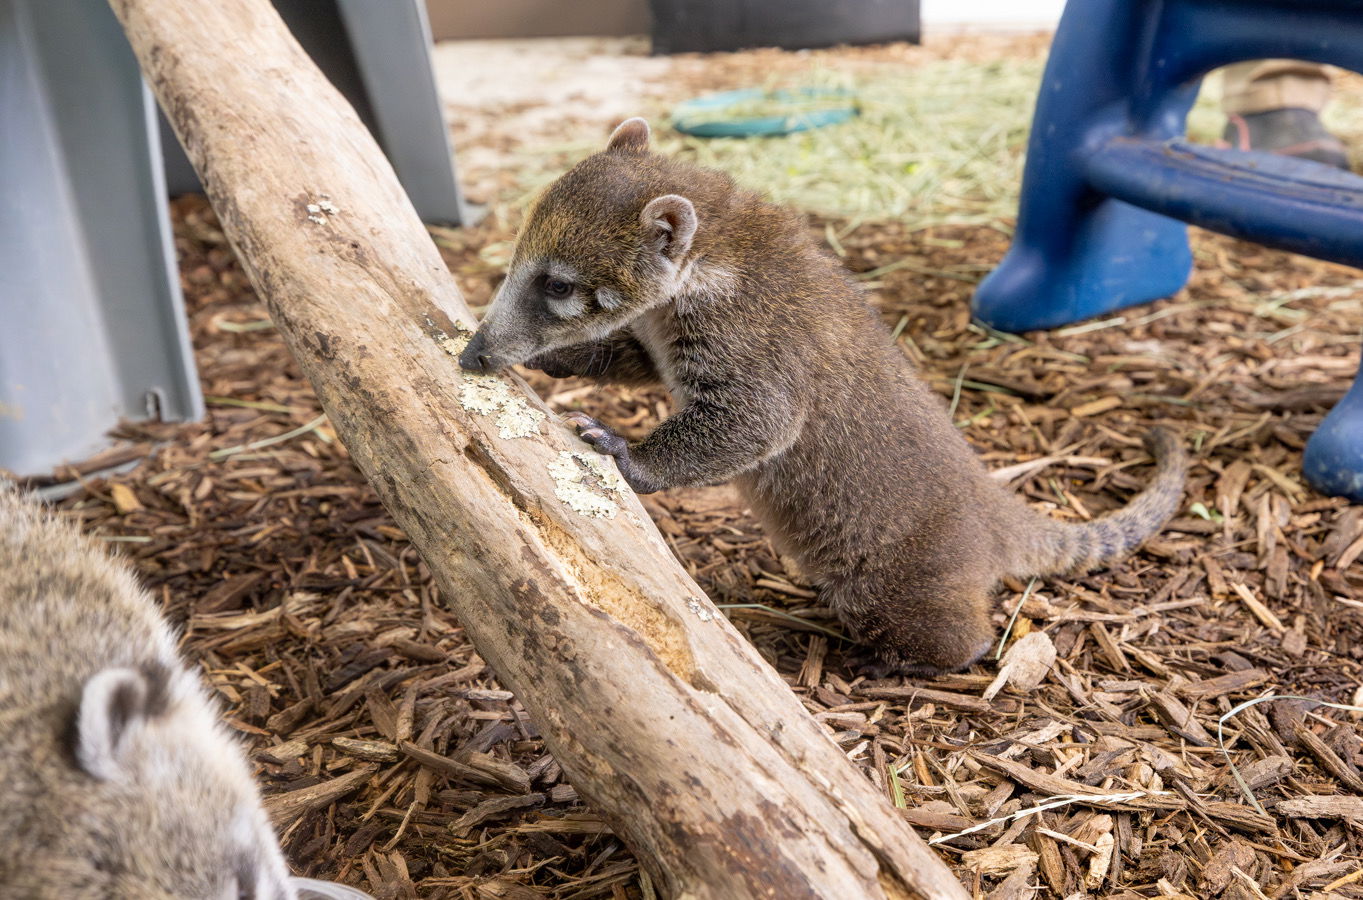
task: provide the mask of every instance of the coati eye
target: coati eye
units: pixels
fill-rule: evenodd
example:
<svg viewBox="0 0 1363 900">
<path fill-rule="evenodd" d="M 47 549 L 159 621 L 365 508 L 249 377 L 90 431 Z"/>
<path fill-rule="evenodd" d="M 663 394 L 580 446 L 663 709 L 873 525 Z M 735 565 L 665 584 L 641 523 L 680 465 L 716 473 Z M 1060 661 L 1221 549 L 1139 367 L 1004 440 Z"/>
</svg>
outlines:
<svg viewBox="0 0 1363 900">
<path fill-rule="evenodd" d="M 545 280 L 544 287 L 545 292 L 551 297 L 558 299 L 562 299 L 571 295 L 574 289 L 574 285 L 567 281 L 557 278 L 550 277 Z"/>
</svg>

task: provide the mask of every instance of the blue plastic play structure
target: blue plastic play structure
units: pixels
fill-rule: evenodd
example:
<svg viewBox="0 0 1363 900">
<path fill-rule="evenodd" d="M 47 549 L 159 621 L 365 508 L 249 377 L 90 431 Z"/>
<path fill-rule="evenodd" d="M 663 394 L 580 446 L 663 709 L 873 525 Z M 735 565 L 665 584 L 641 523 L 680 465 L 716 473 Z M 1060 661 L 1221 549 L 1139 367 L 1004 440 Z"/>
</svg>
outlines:
<svg viewBox="0 0 1363 900">
<path fill-rule="evenodd" d="M 1315 164 L 1267 154 L 1194 146 L 1183 141 L 1186 116 L 1206 71 L 1250 58 L 1297 58 L 1363 70 L 1363 0 L 1070 0 L 1059 25 L 1043 79 L 1030 138 L 1016 236 L 1004 261 L 980 286 L 972 304 L 977 317 L 997 329 L 1015 331 L 1053 327 L 1173 294 L 1185 284 L 1193 264 L 1184 222 L 1271 246 L 1353 265 L 1363 265 L 1363 178 Z M 1363 502 L 1363 381 L 1361 377 L 1308 442 L 1302 467 L 1309 481 L 1321 492 Z"/>
</svg>

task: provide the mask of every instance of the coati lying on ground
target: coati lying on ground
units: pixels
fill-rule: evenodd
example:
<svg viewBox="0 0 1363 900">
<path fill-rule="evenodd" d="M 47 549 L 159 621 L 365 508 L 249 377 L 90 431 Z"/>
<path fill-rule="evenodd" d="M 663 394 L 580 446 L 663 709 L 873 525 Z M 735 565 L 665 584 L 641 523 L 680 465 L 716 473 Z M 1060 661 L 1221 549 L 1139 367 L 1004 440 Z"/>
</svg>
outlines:
<svg viewBox="0 0 1363 900">
<path fill-rule="evenodd" d="M 681 409 L 632 446 L 607 426 L 581 413 L 569 415 L 583 439 L 615 458 L 624 479 L 638 492 L 735 480 L 779 547 L 793 554 L 852 633 L 880 657 L 883 671 L 924 673 L 965 668 L 991 645 L 990 596 L 1000 578 L 1083 569 L 1123 554 L 1163 526 L 1179 505 L 1187 466 L 1184 452 L 1170 432 L 1155 429 L 1145 440 L 1159 463 L 1151 484 L 1124 508 L 1090 523 L 1067 524 L 1037 513 L 992 478 L 947 415 L 944 402 L 916 374 L 846 271 L 812 241 L 802 217 L 737 187 L 728 176 L 651 153 L 647 123 L 633 118 L 616 129 L 606 149 L 579 163 L 549 187 L 530 211 L 516 243 L 509 272 L 480 328 L 459 359 L 462 367 L 483 373 L 522 363 L 556 376 L 583 375 L 625 383 L 665 383 Z"/>
</svg>

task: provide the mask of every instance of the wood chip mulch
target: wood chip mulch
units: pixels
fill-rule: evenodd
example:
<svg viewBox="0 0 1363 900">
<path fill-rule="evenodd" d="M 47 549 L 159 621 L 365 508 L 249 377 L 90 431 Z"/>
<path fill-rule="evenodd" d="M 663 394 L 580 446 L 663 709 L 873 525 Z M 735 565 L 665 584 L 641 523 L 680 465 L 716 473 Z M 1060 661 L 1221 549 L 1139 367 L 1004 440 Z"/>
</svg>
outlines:
<svg viewBox="0 0 1363 900">
<path fill-rule="evenodd" d="M 909 234 L 885 225 L 812 222 L 862 274 L 904 259 L 908 264 L 867 281 L 874 300 L 992 468 L 1012 467 L 1018 489 L 1051 515 L 1083 520 L 1121 504 L 1149 474 L 1138 436 L 1152 422 L 1177 427 L 1195 455 L 1184 513 L 1131 558 L 1082 578 L 1007 585 L 995 618 L 1014 638 L 1044 632 L 1059 653 L 1056 665 L 1034 691 L 1008 687 L 984 700 L 997 665 L 934 680 L 866 680 L 847 667 L 838 625 L 729 489 L 674 490 L 645 502 L 678 557 L 782 675 L 843 749 L 929 839 L 979 897 L 1230 898 L 1363 897 L 1363 750 L 1356 713 L 1293 699 L 1270 700 L 1219 720 L 1240 702 L 1274 695 L 1357 705 L 1363 666 L 1363 508 L 1314 494 L 1299 475 L 1302 445 L 1358 368 L 1363 284 L 1355 271 L 1196 233 L 1197 273 L 1184 293 L 1111 320 L 1012 340 L 971 326 L 967 302 L 975 281 L 1001 258 L 1008 239 L 990 227 L 943 227 Z M 123 475 L 83 475 L 63 506 L 124 552 L 166 604 L 255 760 L 289 856 L 299 872 L 353 883 L 381 898 L 637 898 L 653 896 L 634 859 L 564 779 L 515 697 L 501 688 L 434 587 L 426 567 L 348 459 L 200 197 L 173 204 L 181 270 L 209 415 L 202 424 L 125 426 L 122 435 L 146 460 Z M 638 437 L 668 411 L 667 396 L 531 377 L 559 409 L 582 407 Z M 479 251 L 511 236 L 496 217 L 473 229 L 439 233 L 445 255 L 473 304 L 486 303 L 499 272 Z M 1219 745 L 1217 733 L 1257 803 L 1249 804 Z M 1035 814 L 1009 818 L 1058 797 L 1067 801 Z"/>
</svg>

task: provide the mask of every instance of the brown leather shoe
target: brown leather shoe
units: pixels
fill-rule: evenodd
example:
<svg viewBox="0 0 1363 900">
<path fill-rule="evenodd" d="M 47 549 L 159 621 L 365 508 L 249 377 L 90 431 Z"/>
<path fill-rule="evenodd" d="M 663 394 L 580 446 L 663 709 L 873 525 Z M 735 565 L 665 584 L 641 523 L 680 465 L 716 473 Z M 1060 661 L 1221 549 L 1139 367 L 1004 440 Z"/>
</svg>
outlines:
<svg viewBox="0 0 1363 900">
<path fill-rule="evenodd" d="M 1342 142 L 1327 131 L 1314 111 L 1302 108 L 1284 108 L 1246 115 L 1229 115 L 1223 136 L 1224 144 L 1236 149 L 1264 151 L 1318 162 L 1346 170 L 1350 168 L 1347 152 Z"/>
</svg>

